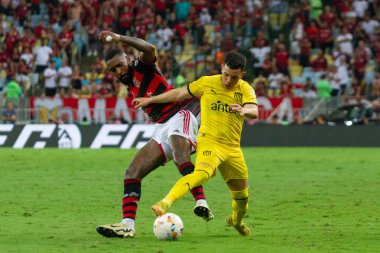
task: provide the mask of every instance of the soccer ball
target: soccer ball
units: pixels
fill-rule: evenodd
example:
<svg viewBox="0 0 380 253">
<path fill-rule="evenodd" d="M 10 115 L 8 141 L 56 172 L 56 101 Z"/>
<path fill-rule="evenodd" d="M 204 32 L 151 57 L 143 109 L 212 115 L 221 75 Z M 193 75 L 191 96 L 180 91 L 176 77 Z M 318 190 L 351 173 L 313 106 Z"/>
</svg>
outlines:
<svg viewBox="0 0 380 253">
<path fill-rule="evenodd" d="M 155 235 L 157 239 L 162 240 L 177 240 L 182 236 L 184 227 L 183 223 L 180 217 L 177 215 L 173 213 L 167 213 L 163 215 L 158 217 L 157 217 L 154 223 L 153 228 L 154 235 Z"/>
</svg>

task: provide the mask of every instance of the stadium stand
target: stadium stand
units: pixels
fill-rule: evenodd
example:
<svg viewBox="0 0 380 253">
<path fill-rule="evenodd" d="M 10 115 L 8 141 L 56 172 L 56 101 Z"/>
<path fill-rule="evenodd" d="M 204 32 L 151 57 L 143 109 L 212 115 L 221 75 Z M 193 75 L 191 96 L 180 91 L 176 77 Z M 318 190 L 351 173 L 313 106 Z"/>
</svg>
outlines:
<svg viewBox="0 0 380 253">
<path fill-rule="evenodd" d="M 104 46 L 95 38 L 101 30 L 110 29 L 118 33 L 143 38 L 156 45 L 158 52 L 157 63 L 173 87 L 182 86 L 201 75 L 218 73 L 221 60 L 226 52 L 232 49 L 239 50 L 247 56 L 248 64 L 246 79 L 272 103 L 272 108 L 261 108 L 269 111 L 260 115 L 273 115 L 273 111 L 293 109 L 297 118 L 309 119 L 321 114 L 325 114 L 346 103 L 362 103 L 371 108 L 371 118 L 379 120 L 379 109 L 370 106 L 380 97 L 372 86 L 379 72 L 380 56 L 380 44 L 379 1 L 353 0 L 346 1 L 300 0 L 279 1 L 275 0 L 156 0 L 138 1 L 116 0 L 69 0 L 15 1 L 5 0 L 0 3 L 0 105 L 3 111 L 11 89 L 7 89 L 7 84 L 17 82 L 21 89 L 20 100 L 15 103 L 19 122 L 41 122 L 35 117 L 33 101 L 46 99 L 44 71 L 52 60 L 58 73 L 63 60 L 72 71 L 69 87 L 56 85 L 56 97 L 62 99 L 61 116 L 47 121 L 73 122 L 76 118 L 78 107 L 72 107 L 74 114 L 69 111 L 71 99 L 96 98 L 106 90 L 114 99 L 127 97 L 125 90 L 106 70 L 103 55 L 109 46 Z M 295 108 L 295 102 L 277 105 L 277 98 L 302 98 L 306 81 L 311 80 L 311 91 L 317 91 L 316 86 L 323 74 L 333 91 L 329 99 L 314 97 Z M 261 74 L 265 80 L 272 74 L 276 67 L 282 75 L 277 92 L 266 92 L 270 89 L 268 80 L 258 83 L 258 88 L 253 80 Z M 114 122 L 113 108 L 106 108 L 106 122 Z M 280 122 L 293 123 L 285 116 Z M 275 116 L 287 114 L 281 111 Z M 131 47 L 124 49 L 132 53 Z M 57 75 L 57 79 L 66 77 Z M 89 110 L 96 110 L 90 106 Z"/>
</svg>

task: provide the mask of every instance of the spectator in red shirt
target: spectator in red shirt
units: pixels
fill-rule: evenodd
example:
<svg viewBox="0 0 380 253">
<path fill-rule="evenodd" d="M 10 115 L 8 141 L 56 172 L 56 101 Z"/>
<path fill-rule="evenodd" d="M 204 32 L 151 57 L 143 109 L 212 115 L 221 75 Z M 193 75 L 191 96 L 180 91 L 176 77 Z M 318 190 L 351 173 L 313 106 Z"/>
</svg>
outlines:
<svg viewBox="0 0 380 253">
<path fill-rule="evenodd" d="M 42 38 L 46 38 L 46 27 L 44 25 L 42 20 L 39 20 L 38 23 L 39 24 L 35 27 L 34 32 L 35 36 L 40 39 Z"/>
<path fill-rule="evenodd" d="M 264 77 L 268 78 L 268 77 L 272 71 L 273 67 L 273 63 L 272 58 L 269 53 L 266 56 L 262 66 L 262 73 Z"/>
<path fill-rule="evenodd" d="M 321 27 L 318 34 L 317 41 L 318 47 L 324 51 L 322 52 L 326 52 L 326 49 L 329 49 L 329 53 L 330 51 L 331 53 L 334 46 L 334 40 L 332 31 L 332 27 L 322 20 L 319 22 L 321 23 Z"/>
<path fill-rule="evenodd" d="M 333 8 L 338 15 L 342 12 L 342 10 L 344 3 L 343 4 L 344 0 L 334 0 L 332 4 Z"/>
<path fill-rule="evenodd" d="M 329 27 L 332 28 L 335 22 L 335 15 L 331 10 L 331 6 L 327 5 L 325 7 L 324 5 L 324 10 L 322 14 L 318 17 L 317 21 L 319 26 L 321 27 L 323 22 L 324 23 Z"/>
<path fill-rule="evenodd" d="M 362 55 L 358 57 L 362 57 L 366 59 L 367 60 L 369 60 L 372 55 L 371 50 L 367 47 L 365 42 L 364 40 L 360 40 L 358 43 L 358 47 L 357 48 L 356 47 L 354 51 L 355 59 L 358 54 L 360 54 Z"/>
<path fill-rule="evenodd" d="M 119 15 L 118 24 L 120 32 L 120 34 L 125 35 L 129 34 L 131 32 L 131 28 L 133 19 L 133 14 L 129 5 L 125 5 L 123 10 Z"/>
<path fill-rule="evenodd" d="M 0 63 L 4 63 L 7 62 L 7 61 L 10 57 L 10 55 L 8 51 L 6 49 L 4 44 L 0 44 Z"/>
<path fill-rule="evenodd" d="M 11 56 L 12 61 L 14 62 L 18 62 L 20 58 L 21 54 L 19 51 L 19 47 L 15 46 L 13 49 L 13 50 L 10 56 Z"/>
<path fill-rule="evenodd" d="M 317 25 L 316 21 L 313 20 L 308 27 L 306 27 L 305 31 L 309 40 L 310 40 L 312 48 L 315 48 L 317 46 L 317 42 L 319 31 L 319 29 Z"/>
<path fill-rule="evenodd" d="M 288 66 L 289 56 L 288 52 L 287 52 L 284 44 L 279 44 L 278 47 L 278 51 L 275 56 L 276 65 L 278 69 L 279 72 L 283 74 L 288 76 L 289 74 Z"/>
<path fill-rule="evenodd" d="M 233 24 L 234 19 L 233 15 L 231 15 L 229 11 L 221 5 L 218 5 L 217 13 L 216 14 L 216 18 L 218 21 L 221 27 L 222 36 L 224 36 L 226 32 L 227 32 L 231 31 Z"/>
<path fill-rule="evenodd" d="M 256 36 L 257 32 L 261 29 L 262 29 L 264 22 L 264 17 L 263 12 L 261 7 L 256 6 L 253 12 L 253 13 L 250 14 L 252 25 L 252 35 L 255 36 Z"/>
<path fill-rule="evenodd" d="M 280 87 L 280 96 L 284 98 L 292 98 L 294 96 L 293 92 L 293 88 L 291 82 L 288 78 L 284 78 L 281 82 Z"/>
<path fill-rule="evenodd" d="M 17 30 L 15 25 L 12 25 L 9 30 L 5 37 L 4 42 L 6 46 L 6 50 L 9 52 L 13 52 L 13 50 L 17 43 L 19 39 L 19 34 Z"/>
<path fill-rule="evenodd" d="M 164 19 L 166 19 L 166 12 L 167 4 L 166 2 L 168 1 L 162 0 L 155 0 L 155 14 L 156 16 L 160 16 Z"/>
<path fill-rule="evenodd" d="M 21 44 L 23 48 L 33 48 L 36 42 L 36 40 L 34 36 L 33 35 L 32 30 L 28 28 L 24 30 L 24 36 L 21 38 L 20 39 Z"/>
<path fill-rule="evenodd" d="M 193 23 L 198 19 L 199 15 L 199 14 L 195 8 L 196 7 L 191 7 L 189 11 L 189 16 L 187 20 L 187 22 Z M 183 19 L 182 21 L 184 21 Z"/>
<path fill-rule="evenodd" d="M 61 13 L 61 18 L 63 22 L 64 20 L 64 22 L 68 20 L 68 19 L 71 5 L 69 1 L 70 0 L 64 0 L 60 3 Z"/>
<path fill-rule="evenodd" d="M 62 52 L 66 54 L 66 58 L 68 59 L 68 65 L 71 65 L 72 61 L 73 43 L 72 45 L 74 35 L 73 32 L 73 28 L 71 25 L 71 23 L 66 23 L 65 27 L 64 25 L 63 31 L 59 34 L 58 44 L 60 47 Z"/>
<path fill-rule="evenodd" d="M 99 98 L 108 98 L 113 96 L 113 87 L 111 82 L 108 81 L 110 80 L 103 80 L 101 84 L 96 93 L 96 97 Z"/>
<path fill-rule="evenodd" d="M 25 19 L 26 21 L 28 8 L 26 1 L 25 0 L 21 0 L 19 4 L 14 10 L 14 15 L 18 21 L 18 24 L 21 26 L 23 26 Z"/>
<path fill-rule="evenodd" d="M 353 65 L 354 75 L 358 83 L 358 85 L 362 85 L 364 83 L 362 83 L 364 79 L 365 75 L 365 71 L 367 62 L 365 53 L 362 51 L 357 51 L 354 57 L 354 61 Z"/>
<path fill-rule="evenodd" d="M 238 14 L 236 16 L 235 14 L 235 19 L 237 19 L 236 23 L 235 24 L 237 23 L 237 27 L 241 28 L 242 29 L 241 33 L 243 34 L 247 34 L 247 23 L 250 21 L 249 16 L 248 10 L 244 9 L 239 9 L 241 10 L 236 10 Z"/>
<path fill-rule="evenodd" d="M 108 27 L 113 27 L 113 24 L 115 20 L 117 17 L 117 12 L 114 6 L 110 0 L 106 0 L 102 3 L 98 19 L 98 26 L 101 26 L 103 22 L 104 23 L 108 25 Z"/>
<path fill-rule="evenodd" d="M 191 2 L 192 4 L 195 8 L 197 12 L 198 13 L 202 11 L 202 9 L 206 7 L 207 1 L 203 0 L 192 0 Z"/>
<path fill-rule="evenodd" d="M 98 15 L 99 11 L 98 11 L 99 9 L 94 7 L 94 4 L 92 3 L 99 1 L 95 0 L 97 1 L 82 1 L 83 16 L 82 17 L 82 26 L 87 27 L 94 21 L 96 22 Z"/>
<path fill-rule="evenodd" d="M 319 72 L 320 71 L 326 71 L 327 69 L 328 64 L 323 52 L 323 50 L 319 49 L 318 48 L 317 55 L 317 56 L 312 63 L 313 71 Z"/>
<path fill-rule="evenodd" d="M 174 26 L 174 30 L 173 45 L 178 43 L 179 47 L 180 45 L 181 53 L 184 48 L 185 44 L 185 37 L 187 30 L 187 29 L 186 25 L 184 21 L 180 21 Z"/>
<path fill-rule="evenodd" d="M 309 66 L 309 62 L 311 49 L 311 43 L 306 34 L 305 34 L 302 36 L 304 37 L 299 40 L 300 54 L 300 65 L 304 67 L 305 67 Z"/>
<path fill-rule="evenodd" d="M 235 43 L 233 35 L 231 32 L 227 32 L 225 35 L 224 39 L 221 42 L 221 43 L 220 47 L 223 53 L 226 53 L 234 49 L 235 47 Z"/>
</svg>

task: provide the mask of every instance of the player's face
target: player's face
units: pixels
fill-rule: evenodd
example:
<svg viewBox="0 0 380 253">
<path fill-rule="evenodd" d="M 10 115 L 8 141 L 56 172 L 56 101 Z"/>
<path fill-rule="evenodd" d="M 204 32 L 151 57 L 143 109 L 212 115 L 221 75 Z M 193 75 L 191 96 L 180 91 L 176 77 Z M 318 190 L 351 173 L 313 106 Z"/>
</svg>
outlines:
<svg viewBox="0 0 380 253">
<path fill-rule="evenodd" d="M 224 64 L 222 66 L 222 78 L 221 76 L 223 86 L 227 89 L 231 89 L 231 88 L 235 87 L 239 80 L 244 76 L 244 72 L 239 68 L 240 69 L 232 69 L 228 66 Z"/>
<path fill-rule="evenodd" d="M 127 85 L 132 85 L 128 83 L 128 77 L 131 61 L 130 57 L 129 57 L 125 55 L 115 55 L 115 56 L 106 62 L 108 68 L 113 74 L 116 77 L 124 84 Z"/>
</svg>

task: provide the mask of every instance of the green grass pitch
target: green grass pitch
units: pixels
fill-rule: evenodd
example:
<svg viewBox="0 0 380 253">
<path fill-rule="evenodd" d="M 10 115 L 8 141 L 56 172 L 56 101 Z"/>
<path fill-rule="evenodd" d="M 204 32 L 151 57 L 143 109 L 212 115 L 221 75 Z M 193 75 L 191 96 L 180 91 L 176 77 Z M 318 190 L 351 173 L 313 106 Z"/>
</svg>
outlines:
<svg viewBox="0 0 380 253">
<path fill-rule="evenodd" d="M 216 216 L 214 220 L 208 223 L 195 216 L 192 211 L 194 203 L 190 194 L 176 203 L 170 211 L 179 215 L 185 223 L 185 232 L 181 240 L 174 242 L 156 241 L 152 229 L 154 218 L 150 206 L 165 195 L 179 175 L 172 163 L 158 169 L 144 179 L 136 227 L 136 237 L 132 239 L 104 238 L 94 230 L 97 225 L 121 221 L 121 198 L 123 189 L 122 185 L 124 170 L 137 150 L 102 149 L 62 150 L 54 149 L 32 150 L 0 149 L 0 252 L 159 252 L 164 253 L 177 252 L 292 252 L 380 252 L 380 150 L 361 148 L 245 148 L 244 153 L 250 172 L 250 192 L 249 213 L 245 220 L 252 229 L 253 237 L 241 237 L 232 228 L 225 226 L 224 217 L 231 212 L 231 197 L 219 174 L 205 185 L 208 202 Z"/>
</svg>

